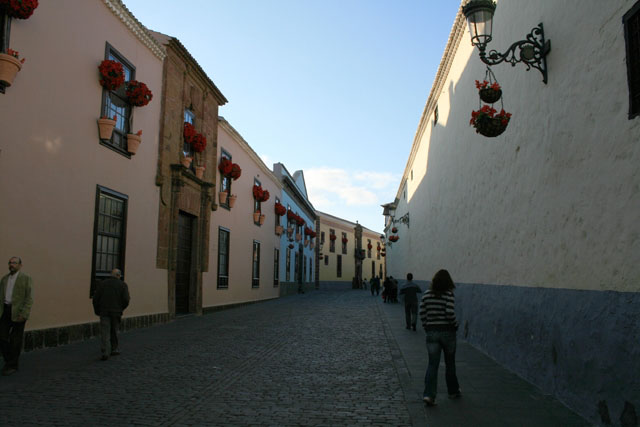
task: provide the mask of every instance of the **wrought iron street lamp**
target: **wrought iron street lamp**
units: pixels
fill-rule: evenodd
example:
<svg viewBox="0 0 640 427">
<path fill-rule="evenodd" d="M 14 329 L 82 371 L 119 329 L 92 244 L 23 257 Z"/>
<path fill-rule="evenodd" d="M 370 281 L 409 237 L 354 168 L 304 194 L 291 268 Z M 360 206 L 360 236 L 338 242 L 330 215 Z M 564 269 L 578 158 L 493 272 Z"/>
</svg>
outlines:
<svg viewBox="0 0 640 427">
<path fill-rule="evenodd" d="M 532 29 L 525 39 L 516 42 L 504 53 L 500 53 L 495 50 L 486 51 L 487 44 L 492 40 L 493 17 L 496 7 L 495 0 L 470 0 L 463 6 L 462 11 L 468 21 L 472 44 L 478 48 L 480 59 L 487 65 L 496 65 L 503 62 L 509 62 L 513 66 L 520 62 L 527 66 L 527 71 L 533 67 L 539 70 L 543 76 L 543 82 L 547 84 L 547 73 L 546 56 L 550 50 L 550 40 L 545 40 L 542 22 Z"/>
</svg>

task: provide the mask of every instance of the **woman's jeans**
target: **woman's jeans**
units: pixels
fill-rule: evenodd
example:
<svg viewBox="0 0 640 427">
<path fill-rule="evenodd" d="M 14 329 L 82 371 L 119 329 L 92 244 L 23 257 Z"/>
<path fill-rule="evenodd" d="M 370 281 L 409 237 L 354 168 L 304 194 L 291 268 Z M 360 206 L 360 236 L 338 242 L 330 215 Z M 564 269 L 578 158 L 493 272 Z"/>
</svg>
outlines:
<svg viewBox="0 0 640 427">
<path fill-rule="evenodd" d="M 425 382 L 424 397 L 428 397 L 435 399 L 437 392 L 438 369 L 440 361 L 441 349 L 444 353 L 446 369 L 445 376 L 449 395 L 459 392 L 459 385 L 456 374 L 455 362 L 456 342 L 456 332 L 452 330 L 450 331 L 427 331 L 426 342 L 429 358 L 428 367 L 425 376 Z"/>
</svg>

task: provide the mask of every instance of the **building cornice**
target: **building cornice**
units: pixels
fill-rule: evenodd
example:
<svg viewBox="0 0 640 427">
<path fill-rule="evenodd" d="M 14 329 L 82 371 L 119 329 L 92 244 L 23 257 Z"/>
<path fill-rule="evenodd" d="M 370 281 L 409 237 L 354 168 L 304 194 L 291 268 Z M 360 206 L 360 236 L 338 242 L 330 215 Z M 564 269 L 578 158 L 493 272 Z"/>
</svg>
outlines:
<svg viewBox="0 0 640 427">
<path fill-rule="evenodd" d="M 218 116 L 218 123 L 249 156 L 267 176 L 275 182 L 280 189 L 282 189 L 283 185 L 279 178 L 268 168 L 257 154 L 237 131 L 222 116 Z"/>
<path fill-rule="evenodd" d="M 102 0 L 107 7 L 140 41 L 143 44 L 157 57 L 162 61 L 166 56 L 165 48 L 152 36 L 144 25 L 133 16 L 133 15 L 120 0 Z"/>
<path fill-rule="evenodd" d="M 437 73 L 419 123 L 413 142 L 409 157 L 404 170 L 402 179 L 396 195 L 396 202 L 399 198 L 418 150 L 422 138 L 435 108 L 440 94 L 444 86 L 453 62 L 456 52 L 465 32 L 466 24 L 466 19 L 462 12 L 462 4 L 468 0 L 463 0 L 454 21 Z"/>
</svg>

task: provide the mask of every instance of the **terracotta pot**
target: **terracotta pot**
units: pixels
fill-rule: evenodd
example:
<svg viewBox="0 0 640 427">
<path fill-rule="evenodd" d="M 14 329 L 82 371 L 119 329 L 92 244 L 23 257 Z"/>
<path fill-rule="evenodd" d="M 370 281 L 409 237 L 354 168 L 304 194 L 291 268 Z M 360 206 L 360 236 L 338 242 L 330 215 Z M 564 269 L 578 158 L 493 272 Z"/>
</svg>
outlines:
<svg viewBox="0 0 640 427">
<path fill-rule="evenodd" d="M 291 236 L 293 232 L 293 228 L 292 227 L 288 227 L 287 230 L 287 235 L 290 237 Z"/>
<path fill-rule="evenodd" d="M 278 226 L 275 227 L 275 234 L 279 236 L 281 236 L 282 235 L 284 230 L 283 226 L 278 225 Z"/>
<path fill-rule="evenodd" d="M 226 192 L 219 192 L 219 203 L 222 204 L 226 204 L 227 202 L 228 197 L 228 193 Z"/>
<path fill-rule="evenodd" d="M 259 217 L 259 224 L 264 224 L 266 217 L 266 215 L 262 214 Z"/>
<path fill-rule="evenodd" d="M 304 246 L 308 246 L 309 244 L 309 240 L 305 240 L 304 242 Z"/>
<path fill-rule="evenodd" d="M 181 161 L 181 163 L 185 168 L 189 168 L 193 159 L 192 157 L 182 157 L 180 161 Z"/>
<path fill-rule="evenodd" d="M 257 211 L 255 212 L 254 212 L 253 216 L 255 224 L 256 223 L 258 223 L 260 218 L 260 213 L 261 212 Z"/>
<path fill-rule="evenodd" d="M 6 86 L 11 86 L 16 75 L 21 69 L 22 63 L 17 59 L 11 55 L 0 53 L 0 81 Z"/>
<path fill-rule="evenodd" d="M 232 194 L 233 195 L 228 196 L 228 204 L 230 208 L 232 208 L 236 202 L 237 196 Z"/>
<path fill-rule="evenodd" d="M 302 235 L 298 233 L 296 236 L 296 241 L 300 241 L 302 239 Z"/>
<path fill-rule="evenodd" d="M 127 134 L 127 149 L 130 154 L 135 155 L 141 142 L 141 136 L 140 136 L 136 134 Z"/>
<path fill-rule="evenodd" d="M 315 247 L 315 243 L 313 242 L 311 242 L 310 245 L 310 249 L 313 249 Z"/>
<path fill-rule="evenodd" d="M 196 166 L 195 169 L 195 174 L 198 179 L 203 179 L 205 168 L 204 166 Z"/>
<path fill-rule="evenodd" d="M 99 131 L 99 135 L 101 140 L 110 140 L 112 136 L 113 130 L 116 124 L 116 120 L 101 118 L 98 121 Z"/>
</svg>

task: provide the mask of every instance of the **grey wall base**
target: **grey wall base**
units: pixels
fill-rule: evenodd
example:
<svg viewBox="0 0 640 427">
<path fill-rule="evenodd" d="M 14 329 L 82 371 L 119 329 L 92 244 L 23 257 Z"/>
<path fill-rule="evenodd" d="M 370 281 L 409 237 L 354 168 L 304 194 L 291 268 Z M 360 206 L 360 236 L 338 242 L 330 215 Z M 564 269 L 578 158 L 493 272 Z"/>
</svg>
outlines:
<svg viewBox="0 0 640 427">
<path fill-rule="evenodd" d="M 37 330 L 32 330 L 25 332 L 23 341 L 24 351 L 29 351 L 49 347 L 54 347 L 88 339 L 100 335 L 99 322 L 95 322 L 52 328 Z M 160 313 L 147 315 L 123 318 L 121 324 L 120 330 L 123 331 L 166 323 L 171 320 L 170 313 Z"/>
<path fill-rule="evenodd" d="M 640 293 L 624 293 L 608 291 L 593 291 L 472 284 L 458 284 L 456 291 L 456 311 L 460 325 L 459 336 L 541 389 L 553 395 L 591 422 L 602 425 L 637 426 L 640 407 Z"/>
<path fill-rule="evenodd" d="M 300 285 L 294 282 L 280 282 L 280 296 L 284 296 L 296 294 L 301 290 L 304 292 L 309 292 L 315 290 L 315 283 L 304 283 Z"/>
</svg>

